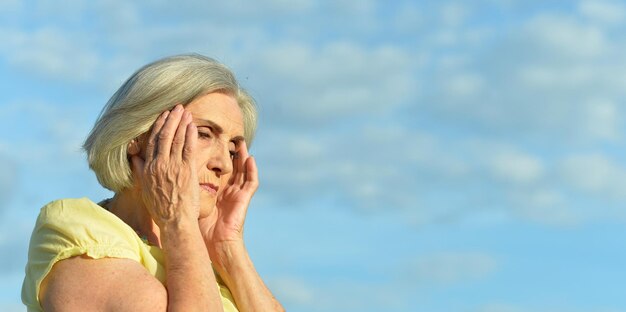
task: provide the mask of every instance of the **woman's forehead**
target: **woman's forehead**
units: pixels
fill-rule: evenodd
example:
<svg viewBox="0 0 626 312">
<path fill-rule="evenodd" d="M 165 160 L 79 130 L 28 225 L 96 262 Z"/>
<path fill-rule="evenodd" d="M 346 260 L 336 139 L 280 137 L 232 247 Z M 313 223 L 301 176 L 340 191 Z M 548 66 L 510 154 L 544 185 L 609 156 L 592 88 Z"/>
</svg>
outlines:
<svg viewBox="0 0 626 312">
<path fill-rule="evenodd" d="M 218 127 L 225 133 L 232 135 L 243 135 L 244 129 L 243 114 L 235 98 L 228 94 L 216 92 L 204 95 L 197 98 L 187 105 L 186 109 L 192 113 L 197 126 L 201 126 L 205 124 L 214 128 Z"/>
</svg>

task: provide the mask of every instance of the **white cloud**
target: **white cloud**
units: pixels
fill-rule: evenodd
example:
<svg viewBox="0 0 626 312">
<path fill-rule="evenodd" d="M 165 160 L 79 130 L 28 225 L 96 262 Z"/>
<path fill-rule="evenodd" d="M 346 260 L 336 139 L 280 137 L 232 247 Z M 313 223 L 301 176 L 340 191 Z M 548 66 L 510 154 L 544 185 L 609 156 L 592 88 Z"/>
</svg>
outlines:
<svg viewBox="0 0 626 312">
<path fill-rule="evenodd" d="M 0 51 L 11 65 L 19 68 L 48 78 L 61 79 L 74 82 L 89 80 L 95 76 L 95 71 L 99 63 L 99 57 L 95 51 L 79 38 L 78 34 L 73 35 L 65 30 L 50 28 L 42 28 L 31 32 L 14 29 L 0 29 L 0 37 L 4 38 L 0 44 Z"/>
<path fill-rule="evenodd" d="M 577 193 L 580 187 L 563 178 L 563 170 L 559 161 L 549 161 L 539 154 L 530 153 L 513 143 L 485 140 L 450 140 L 439 137 L 433 133 L 410 130 L 401 125 L 366 127 L 336 134 L 320 128 L 314 136 L 297 132 L 272 132 L 261 135 L 254 152 L 260 162 L 262 182 L 266 193 L 290 203 L 297 201 L 307 202 L 323 196 L 338 196 L 346 206 L 357 211 L 382 212 L 391 209 L 396 213 L 407 212 L 415 226 L 436 222 L 460 222 L 475 220 L 496 220 L 518 218 L 551 226 L 567 226 L 576 225 L 593 215 L 607 215 L 613 213 L 608 210 L 587 211 L 582 207 L 571 205 L 576 199 L 568 194 Z M 604 199 L 605 193 L 588 194 L 597 199 Z M 268 145 L 264 142 L 281 142 L 276 145 Z M 588 174 L 580 174 L 579 179 L 585 179 Z M 286 195 L 280 190 L 290 190 Z"/>
<path fill-rule="evenodd" d="M 446 27 L 456 27 L 461 25 L 466 19 L 469 14 L 469 10 L 464 6 L 459 3 L 444 3 L 441 8 L 441 17 L 442 24 Z"/>
<path fill-rule="evenodd" d="M 335 9 L 342 15 L 350 16 L 354 14 L 362 16 L 371 14 L 375 12 L 377 7 L 377 2 L 373 0 L 340 0 L 336 1 L 329 2 L 329 6 Z"/>
<path fill-rule="evenodd" d="M 597 22 L 604 24 L 622 24 L 626 19 L 626 9 L 622 3 L 615 1 L 584 0 L 579 2 L 578 9 L 583 15 Z"/>
<path fill-rule="evenodd" d="M 219 19 L 233 24 L 240 23 L 244 23 L 251 20 L 257 21 L 260 19 L 266 19 L 270 20 L 282 16 L 293 14 L 299 14 L 309 12 L 317 7 L 316 1 L 307 0 L 297 0 L 293 1 L 279 0 L 267 0 L 251 2 L 239 0 L 228 1 L 224 2 L 208 2 L 200 0 L 189 0 L 179 1 L 174 5 L 169 1 L 163 0 L 161 1 L 154 1 L 147 6 L 165 13 L 170 12 L 176 14 L 183 14 L 192 19 L 203 18 Z"/>
<path fill-rule="evenodd" d="M 27 124 L 29 130 L 1 141 L 0 152 L 21 165 L 48 165 L 52 163 L 59 165 L 71 166 L 84 161 L 81 149 L 81 145 L 91 126 L 84 115 L 85 107 L 73 107 L 69 105 L 61 105 L 56 103 L 32 100 L 30 101 L 14 101 L 0 107 L 0 119 L 5 120 L 0 126 L 0 130 L 9 131 Z"/>
<path fill-rule="evenodd" d="M 100 14 L 95 15 L 99 17 L 96 21 L 105 26 L 109 36 L 108 40 L 118 36 L 126 31 L 131 31 L 138 29 L 142 24 L 142 10 L 135 4 L 131 2 L 114 0 L 100 0 L 92 3 L 86 2 L 92 6 L 88 9 L 100 13 Z M 144 13 L 146 16 L 149 11 Z"/>
<path fill-rule="evenodd" d="M 449 92 L 454 96 L 463 98 L 469 96 L 475 96 L 481 92 L 485 84 L 483 79 L 480 75 L 473 73 L 458 73 L 445 82 L 444 89 Z"/>
<path fill-rule="evenodd" d="M 621 132 L 622 117 L 621 110 L 614 101 L 601 99 L 591 99 L 589 102 L 585 103 L 583 110 L 584 115 L 583 119 L 585 123 L 582 126 L 585 132 L 594 138 L 605 141 L 617 141 L 622 137 Z"/>
<path fill-rule="evenodd" d="M 29 9 L 35 17 L 39 18 L 42 20 L 53 20 L 58 18 L 67 21 L 76 22 L 80 20 L 83 14 L 90 4 L 89 1 L 81 0 L 36 0 L 30 5 Z"/>
<path fill-rule="evenodd" d="M 403 4 L 398 8 L 394 18 L 391 22 L 391 28 L 395 31 L 402 33 L 411 34 L 415 34 L 420 28 L 424 26 L 425 22 L 425 14 L 413 3 L 408 2 Z"/>
<path fill-rule="evenodd" d="M 310 39 L 273 31 L 262 24 L 290 14 L 306 14 L 311 20 L 323 13 L 324 6 L 310 1 L 295 1 L 285 6 L 283 1 L 267 1 L 237 10 L 237 4 L 217 4 L 221 17 L 204 2 L 186 0 L 175 7 L 165 1 L 147 6 L 139 12 L 132 4 L 114 11 L 121 3 L 114 1 L 100 1 L 94 4 L 82 3 L 79 8 L 104 11 L 105 17 L 94 22 L 104 29 L 100 45 L 110 47 L 113 52 L 106 60 L 93 51 L 99 45 L 78 33 L 78 44 L 73 44 L 76 33 L 72 30 L 43 26 L 32 31 L 4 30 L 0 50 L 14 66 L 36 70 L 44 76 L 104 80 L 108 86 L 117 86 L 130 72 L 149 60 L 155 52 L 161 55 L 171 51 L 193 50 L 216 56 L 235 66 L 252 79 L 243 83 L 262 99 L 261 108 L 266 129 L 271 129 L 270 143 L 260 156 L 268 161 L 262 173 L 272 191 L 292 190 L 288 196 L 310 198 L 321 192 L 347 200 L 350 206 L 372 209 L 388 206 L 420 211 L 424 220 L 432 220 L 448 209 L 466 214 L 477 206 L 509 207 L 511 202 L 536 207 L 521 213 L 539 219 L 544 211 L 556 211 L 568 201 L 560 190 L 544 188 L 553 168 L 541 156 L 528 153 L 523 139 L 533 138 L 553 142 L 585 138 L 595 142 L 618 142 L 622 125 L 620 103 L 626 89 L 620 71 L 626 67 L 613 52 L 620 43 L 603 29 L 568 16 L 541 15 L 508 32 L 487 28 L 458 27 L 472 20 L 474 12 L 457 2 L 436 6 L 436 19 L 447 26 L 428 29 L 410 23 L 399 28 L 420 30 L 414 43 L 364 40 L 359 36 Z M 330 3 L 338 9 L 328 13 L 342 22 L 349 20 L 352 27 L 372 18 L 374 27 L 391 26 L 393 21 L 379 19 L 376 2 L 345 1 Z M 66 118 L 48 126 L 66 147 L 65 152 L 75 151 L 86 131 L 72 137 Z M 513 147 L 509 149 L 494 148 L 478 151 L 461 143 L 468 137 L 483 135 Z M 430 40 L 440 31 L 447 32 L 452 41 L 465 49 L 442 50 Z M 20 146 L 41 158 L 58 156 L 58 145 L 51 154 L 41 145 L 29 141 Z M 35 45 L 43 52 L 18 54 L 8 48 Z M 310 35 L 318 35 L 335 26 L 332 22 L 306 31 Z M 436 129 L 420 130 L 422 115 L 437 123 Z M 425 8 L 406 4 L 408 17 L 420 16 Z M 455 209 L 427 202 L 436 196 L 445 197 Z M 166 13 L 176 17 L 166 27 L 153 21 Z M 400 114 L 408 122 L 387 126 Z M 567 215 L 566 211 L 548 214 L 547 219 Z M 238 14 L 251 17 L 242 21 L 228 18 Z M 502 194 L 492 194 L 487 191 L 492 183 Z M 458 130 L 461 138 L 447 138 L 449 129 L 453 133 Z M 613 61 L 609 67 L 599 62 L 608 56 Z M 300 24 L 310 25 L 310 20 L 304 18 Z M 408 106 L 415 106 L 415 110 L 407 113 Z M 269 10 L 268 14 L 256 14 L 261 10 Z M 77 51 L 65 51 L 66 45 Z M 126 30 L 115 31 L 117 25 Z"/>
<path fill-rule="evenodd" d="M 626 195 L 623 188 L 626 183 L 626 169 L 624 165 L 605 155 L 598 153 L 582 154 L 568 156 L 564 159 L 560 168 L 560 172 L 563 182 L 571 186 L 575 189 L 586 192 L 586 193 L 600 198 L 623 199 Z"/>
<path fill-rule="evenodd" d="M 533 39 L 540 47 L 562 57 L 578 59 L 583 58 L 600 56 L 611 47 L 603 31 L 595 26 L 582 23 L 572 18 L 554 15 L 541 15 L 529 21 L 525 28 L 526 35 Z"/>
<path fill-rule="evenodd" d="M 439 139 L 423 132 L 410 130 L 400 125 L 377 124 L 379 125 L 352 129 L 340 133 L 327 129 L 319 128 L 314 135 L 296 131 L 273 131 L 260 133 L 253 151 L 259 161 L 261 177 L 264 189 L 278 199 L 307 202 L 323 196 L 329 196 L 344 201 L 347 207 L 360 211 L 376 211 L 380 212 L 390 209 L 397 211 L 407 210 L 415 213 L 419 202 L 420 194 L 442 185 L 458 187 L 468 175 L 468 164 L 461 158 L 447 152 Z M 421 213 L 429 215 L 438 212 L 420 208 Z"/>
<path fill-rule="evenodd" d="M 521 68 L 516 73 L 520 82 L 525 86 L 530 88 L 546 90 L 552 88 L 556 88 L 560 90 L 567 89 L 583 88 L 592 83 L 597 73 L 586 65 L 572 65 L 568 66 L 537 64 L 531 64 Z"/>
<path fill-rule="evenodd" d="M 588 216 L 572 206 L 590 198 L 602 203 L 620 191 L 613 185 L 624 185 L 622 159 L 598 151 L 590 161 L 573 156 L 561 164 L 556 154 L 576 151 L 570 140 L 586 138 L 593 143 L 619 143 L 623 119 L 621 105 L 626 88 L 626 63 L 621 58 L 625 40 L 601 27 L 609 11 L 580 6 L 592 24 L 574 17 L 546 15 L 528 21 L 516 13 L 522 28 L 516 22 L 501 28 L 472 28 L 476 21 L 491 26 L 491 20 L 474 20 L 477 6 L 471 12 L 458 1 L 431 11 L 416 4 L 395 12 L 404 14 L 398 19 L 373 1 L 328 2 L 271 0 L 243 4 L 242 0 L 213 3 L 198 1 L 160 2 L 139 7 L 117 1 L 82 2 L 89 16 L 98 11 L 94 32 L 35 24 L 34 30 L 2 29 L 0 51 L 9 66 L 68 81 L 103 80 L 115 87 L 135 69 L 157 56 L 185 51 L 196 51 L 217 57 L 251 78 L 243 83 L 263 100 L 260 104 L 264 117 L 258 143 L 253 151 L 264 163 L 260 168 L 263 188 L 270 188 L 276 198 L 288 200 L 292 207 L 324 197 L 338 198 L 343 209 L 375 210 L 390 216 L 429 222 L 506 218 L 514 217 L 552 225 L 573 224 Z M 315 285 L 309 280 L 287 277 L 274 280 L 279 298 L 320 310 L 360 310 L 373 306 L 393 307 L 397 285 L 340 281 L 335 284 Z M 89 126 L 79 123 L 80 130 L 72 131 L 77 119 L 43 109 L 30 108 L 5 115 L 8 122 L 28 114 L 27 125 L 37 120 L 52 138 L 0 143 L 15 156 L 18 151 L 25 153 L 19 161 L 49 164 L 78 144 Z M 492 275 L 500 266 L 492 255 L 474 252 L 445 252 L 414 261 L 410 269 L 412 279 L 447 285 L 482 280 Z M 483 312 L 518 312 L 515 306 L 488 305 Z M 492 142 L 478 147 L 466 142 L 478 138 Z M 30 45 L 40 51 L 17 55 Z M 615 16 L 606 20 L 620 24 Z"/>
<path fill-rule="evenodd" d="M 513 192 L 509 195 L 514 206 L 514 213 L 523 219 L 550 226 L 569 227 L 581 224 L 589 215 L 589 213 L 585 214 L 569 206 L 571 199 L 567 199 L 562 192 L 547 187 Z"/>
<path fill-rule="evenodd" d="M 524 184 L 535 183 L 543 177 L 544 169 L 541 160 L 534 156 L 529 154 L 513 150 L 503 150 L 493 154 L 490 161 L 491 170 L 496 177 L 501 179 L 506 182 L 520 184 Z"/>
<path fill-rule="evenodd" d="M 507 136 L 509 140 L 526 139 L 566 142 L 618 142 L 623 122 L 618 104 L 625 95 L 623 74 L 626 64 L 619 52 L 626 43 L 622 38 L 601 28 L 567 15 L 550 15 L 543 14 L 529 18 L 521 27 L 503 31 L 485 30 L 482 48 L 473 49 L 471 44 L 465 42 L 463 52 L 444 50 L 425 66 L 432 71 L 424 71 L 424 76 L 419 77 L 427 87 L 422 88 L 414 113 L 420 115 L 427 113 L 432 114 L 447 126 L 465 129 L 469 132 L 484 131 L 494 136 Z M 463 37 L 462 30 L 448 29 L 450 38 Z M 505 40 L 494 40 L 503 35 Z"/>
<path fill-rule="evenodd" d="M 419 283 L 425 285 L 433 284 L 448 285 L 485 279 L 495 272 L 498 266 L 497 260 L 491 255 L 479 252 L 441 252 L 435 254 L 423 255 L 414 261 L 408 269 L 408 276 Z"/>
<path fill-rule="evenodd" d="M 284 114 L 282 120 L 274 118 L 273 122 L 317 122 L 339 120 L 355 114 L 384 114 L 404 105 L 413 97 L 418 86 L 416 81 L 412 75 L 412 71 L 415 66 L 414 59 L 407 51 L 395 46 L 381 46 L 370 48 L 348 41 L 325 44 L 321 48 L 295 43 L 287 43 L 270 47 L 261 54 L 262 70 L 273 81 L 290 86 L 287 88 L 280 88 L 281 92 L 275 92 L 276 85 L 263 85 L 263 92 L 276 97 L 273 101 Z"/>
</svg>

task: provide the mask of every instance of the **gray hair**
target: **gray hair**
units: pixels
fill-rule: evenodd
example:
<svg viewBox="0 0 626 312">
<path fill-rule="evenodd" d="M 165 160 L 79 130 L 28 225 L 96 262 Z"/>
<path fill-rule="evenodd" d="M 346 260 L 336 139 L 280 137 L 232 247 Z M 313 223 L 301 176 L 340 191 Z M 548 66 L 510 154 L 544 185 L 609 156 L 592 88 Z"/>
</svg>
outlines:
<svg viewBox="0 0 626 312">
<path fill-rule="evenodd" d="M 86 152 L 90 168 L 94 171 L 100 184 L 111 191 L 117 192 L 132 186 L 132 175 L 127 154 L 128 145 L 130 141 L 149 131 L 158 116 L 165 110 L 170 110 L 177 104 L 187 105 L 197 97 L 214 92 L 223 92 L 234 96 L 243 114 L 244 134 L 247 145 L 251 145 L 256 130 L 257 118 L 256 106 L 253 98 L 240 87 L 233 74 L 227 67 L 212 59 L 198 54 L 188 54 L 169 57 L 151 63 L 139 69 L 114 93 L 101 112 L 93 128 L 84 143 L 83 148 Z"/>
</svg>

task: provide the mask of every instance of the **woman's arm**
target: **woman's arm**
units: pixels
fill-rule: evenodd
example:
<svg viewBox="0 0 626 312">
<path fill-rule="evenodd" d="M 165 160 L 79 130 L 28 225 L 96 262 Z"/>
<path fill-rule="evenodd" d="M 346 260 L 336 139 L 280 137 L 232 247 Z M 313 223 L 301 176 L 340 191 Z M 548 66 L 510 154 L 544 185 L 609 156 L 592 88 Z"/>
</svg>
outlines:
<svg viewBox="0 0 626 312">
<path fill-rule="evenodd" d="M 44 311 L 52 312 L 77 311 L 167 311 L 167 292 L 165 288 L 156 278 L 152 276 L 137 262 L 129 259 L 107 258 L 95 260 L 85 256 L 78 256 L 57 262 L 41 284 L 40 301 Z"/>
<path fill-rule="evenodd" d="M 57 262 L 41 284 L 40 293 L 40 301 L 44 311 L 75 311 L 122 312 L 209 311 L 222 311 L 221 302 L 212 270 L 204 264 L 205 258 L 194 256 L 194 252 L 205 250 L 202 241 L 184 239 L 176 240 L 165 239 L 168 243 L 179 244 L 175 253 L 166 254 L 166 271 L 168 283 L 167 289 L 140 264 L 134 260 L 114 258 L 93 259 L 83 255 Z M 210 306 L 211 294 L 216 295 L 212 307 Z"/>
<path fill-rule="evenodd" d="M 221 300 L 215 276 L 210 264 L 209 256 L 206 250 L 196 221 L 187 223 L 183 222 L 170 224 L 161 228 L 161 240 L 165 258 L 165 266 L 167 281 L 168 311 L 223 311 Z"/>
<path fill-rule="evenodd" d="M 243 242 L 225 242 L 216 247 L 217 258 L 215 262 L 219 262 L 220 266 L 216 265 L 218 272 L 232 293 L 240 311 L 284 311 L 284 309 L 277 299 L 272 294 L 256 271 Z"/>
<path fill-rule="evenodd" d="M 165 253 L 167 284 L 167 289 L 140 264 L 134 260 L 115 258 L 92 259 L 86 256 L 78 256 L 57 262 L 41 284 L 39 297 L 44 311 L 96 311 L 127 312 L 202 311 L 222 311 L 221 301 L 212 269 L 206 263 L 208 256 L 199 235 L 185 235 L 186 230 L 176 232 L 181 235 L 174 239 L 170 238 L 164 239 L 164 247 L 169 244 L 176 245 L 176 252 Z M 172 230 L 172 236 L 176 236 Z"/>
<path fill-rule="evenodd" d="M 244 244 L 243 235 L 243 229 L 248 207 L 251 199 L 258 187 L 258 172 L 254 158 L 249 155 L 244 141 L 239 149 L 237 157 L 233 161 L 233 171 L 227 185 L 218 198 L 217 205 L 217 219 L 211 224 L 209 220 L 203 219 L 199 220 L 200 228 L 202 229 L 206 246 L 214 266 L 233 295 L 237 306 L 240 311 L 284 311 L 284 309 L 268 289 L 254 267 Z"/>
<path fill-rule="evenodd" d="M 42 282 L 39 297 L 43 310 L 48 312 L 81 311 L 167 311 L 167 291 L 159 281 L 148 273 L 140 264 L 133 260 L 127 259 L 107 258 L 95 260 L 85 256 L 78 256 L 57 262 Z"/>
</svg>

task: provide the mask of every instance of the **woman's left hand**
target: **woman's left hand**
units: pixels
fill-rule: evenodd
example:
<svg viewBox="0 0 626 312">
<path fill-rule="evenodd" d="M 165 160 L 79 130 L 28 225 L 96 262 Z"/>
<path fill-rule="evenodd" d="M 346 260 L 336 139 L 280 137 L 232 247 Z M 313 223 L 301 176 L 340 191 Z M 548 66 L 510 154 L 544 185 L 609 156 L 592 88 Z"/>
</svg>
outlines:
<svg viewBox="0 0 626 312">
<path fill-rule="evenodd" d="M 219 253 L 223 253 L 228 244 L 243 244 L 243 234 L 245 218 L 250 201 L 257 189 L 259 184 L 257 167 L 254 158 L 249 155 L 245 142 L 242 142 L 238 152 L 233 160 L 233 171 L 228 182 L 219 193 L 216 205 L 217 218 L 211 217 L 200 219 L 199 221 L 211 259 L 219 265 L 220 259 L 224 256 Z"/>
<path fill-rule="evenodd" d="M 227 185 L 221 189 L 216 202 L 216 215 L 200 219 L 199 222 L 213 267 L 230 290 L 241 311 L 285 311 L 279 302 L 273 296 L 256 271 L 244 245 L 243 238 L 244 223 L 248 207 L 251 199 L 258 187 L 258 172 L 254 158 L 248 155 L 247 146 L 243 141 L 237 156 L 233 160 L 233 170 Z"/>
</svg>

